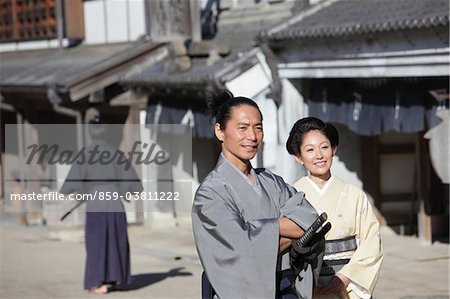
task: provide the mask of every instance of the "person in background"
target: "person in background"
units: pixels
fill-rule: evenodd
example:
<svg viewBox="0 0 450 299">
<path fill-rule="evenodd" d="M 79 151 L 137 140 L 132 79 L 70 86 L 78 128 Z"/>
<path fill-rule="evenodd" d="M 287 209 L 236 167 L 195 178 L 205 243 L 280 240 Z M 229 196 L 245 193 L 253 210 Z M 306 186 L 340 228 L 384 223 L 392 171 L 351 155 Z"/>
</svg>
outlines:
<svg viewBox="0 0 450 299">
<path fill-rule="evenodd" d="M 304 191 L 308 200 L 319 212 L 326 212 L 332 228 L 325 236 L 326 241 L 325 254 L 318 285 L 315 289 L 315 298 L 371 298 L 378 278 L 383 256 L 379 229 L 379 225 L 367 196 L 363 191 L 331 174 L 332 161 L 338 147 L 339 137 L 337 130 L 333 125 L 313 117 L 307 117 L 297 121 L 292 128 L 286 143 L 287 150 L 299 164 L 303 165 L 309 173 L 309 176 L 299 179 L 294 185 L 296 189 Z"/>
<path fill-rule="evenodd" d="M 277 283 L 277 277 L 284 281 L 282 270 L 289 268 L 289 254 L 285 251 L 291 244 L 292 239 L 299 238 L 318 216 L 314 208 L 305 200 L 304 195 L 285 183 L 282 178 L 263 168 L 257 169 L 253 168 L 250 161 L 257 153 L 263 138 L 263 121 L 261 111 L 253 100 L 243 97 L 235 97 L 227 90 L 209 99 L 211 118 L 215 120 L 214 130 L 222 150 L 216 165 L 200 185 L 194 199 L 192 213 L 192 222 L 195 241 L 198 253 L 207 278 L 213 289 L 206 297 L 213 298 L 270 298 L 281 297 Z M 290 292 L 291 298 L 311 298 L 313 286 L 312 266 L 308 266 L 298 279 L 291 277 L 288 283 L 286 295 Z M 291 281 L 294 281 L 296 294 L 292 292 Z"/>
<path fill-rule="evenodd" d="M 104 294 L 130 283 L 130 257 L 126 214 L 120 198 L 125 198 L 127 192 L 139 192 L 143 190 L 141 183 L 132 167 L 128 169 L 122 164 L 112 162 L 108 163 L 80 163 L 74 162 L 61 189 L 61 193 L 97 194 L 97 198 L 87 201 L 85 229 L 86 261 L 84 283 L 84 288 L 95 294 Z M 101 155 L 106 153 L 110 158 L 119 150 L 106 142 L 106 134 L 107 126 L 103 123 L 98 115 L 88 122 L 88 129 L 93 142 L 85 148 L 85 153 L 97 152 Z M 114 196 L 115 200 L 106 200 L 109 194 L 111 198 L 113 194 L 122 196 Z M 96 161 L 97 157 L 91 161 Z"/>
</svg>

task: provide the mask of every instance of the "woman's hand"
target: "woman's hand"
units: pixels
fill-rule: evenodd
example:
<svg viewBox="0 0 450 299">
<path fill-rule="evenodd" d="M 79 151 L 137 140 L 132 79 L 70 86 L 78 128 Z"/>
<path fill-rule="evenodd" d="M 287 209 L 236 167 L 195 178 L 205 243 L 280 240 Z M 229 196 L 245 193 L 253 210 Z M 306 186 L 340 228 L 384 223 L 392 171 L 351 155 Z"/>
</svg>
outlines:
<svg viewBox="0 0 450 299">
<path fill-rule="evenodd" d="M 336 294 L 346 289 L 350 282 L 350 281 L 347 277 L 340 273 L 336 273 L 329 281 L 327 284 L 318 284 L 314 290 L 314 294 L 317 295 L 325 295 Z"/>
</svg>

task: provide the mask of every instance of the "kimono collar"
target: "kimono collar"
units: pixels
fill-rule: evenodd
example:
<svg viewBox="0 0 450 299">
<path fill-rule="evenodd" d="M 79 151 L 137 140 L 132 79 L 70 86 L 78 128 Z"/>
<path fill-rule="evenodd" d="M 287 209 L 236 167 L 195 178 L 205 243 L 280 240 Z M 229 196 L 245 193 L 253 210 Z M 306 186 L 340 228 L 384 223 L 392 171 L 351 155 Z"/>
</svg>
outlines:
<svg viewBox="0 0 450 299">
<path fill-rule="evenodd" d="M 322 188 L 319 188 L 319 187 L 309 176 L 307 177 L 306 178 L 316 192 L 321 196 L 323 196 L 323 195 L 329 187 L 334 179 L 334 177 L 332 174 L 331 177 L 330 177 Z"/>
<path fill-rule="evenodd" d="M 233 182 L 233 184 L 243 185 L 248 185 L 250 187 L 256 192 L 260 195 L 260 184 L 256 172 L 252 166 L 250 170 L 250 173 L 255 180 L 256 185 L 252 183 L 248 177 L 227 159 L 226 159 L 221 152 L 215 169 L 222 175 L 230 182 Z M 239 176 L 238 178 L 236 175 L 236 171 Z M 246 182 L 245 184 L 242 182 Z"/>
</svg>

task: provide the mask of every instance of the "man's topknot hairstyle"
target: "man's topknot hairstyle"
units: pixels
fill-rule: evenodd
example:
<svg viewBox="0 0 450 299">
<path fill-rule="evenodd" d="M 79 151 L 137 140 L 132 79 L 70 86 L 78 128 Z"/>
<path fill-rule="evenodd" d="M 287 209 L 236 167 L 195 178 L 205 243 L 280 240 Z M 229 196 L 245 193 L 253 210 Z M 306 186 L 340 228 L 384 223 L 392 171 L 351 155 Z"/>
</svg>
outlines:
<svg viewBox="0 0 450 299">
<path fill-rule="evenodd" d="M 244 97 L 235 97 L 229 90 L 223 89 L 225 90 L 221 90 L 208 93 L 206 101 L 210 118 L 215 123 L 219 123 L 221 130 L 223 130 L 226 128 L 226 124 L 231 117 L 231 112 L 232 108 L 242 105 L 248 105 L 254 107 L 258 110 L 260 114 L 262 120 L 262 114 L 257 104 L 252 100 L 248 98 Z"/>
</svg>

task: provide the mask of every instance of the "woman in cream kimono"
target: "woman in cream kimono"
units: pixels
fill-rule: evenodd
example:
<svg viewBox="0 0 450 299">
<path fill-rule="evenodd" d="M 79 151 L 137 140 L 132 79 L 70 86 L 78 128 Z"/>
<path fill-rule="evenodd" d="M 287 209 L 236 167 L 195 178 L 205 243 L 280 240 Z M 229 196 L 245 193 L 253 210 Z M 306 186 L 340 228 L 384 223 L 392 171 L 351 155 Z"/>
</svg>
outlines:
<svg viewBox="0 0 450 299">
<path fill-rule="evenodd" d="M 315 207 L 318 212 L 326 212 L 333 228 L 325 235 L 326 242 L 325 255 L 320 276 L 319 283 L 314 292 L 316 298 L 371 298 L 377 281 L 383 256 L 379 231 L 379 225 L 369 201 L 363 191 L 331 174 L 332 159 L 336 152 L 339 139 L 338 132 L 334 126 L 312 117 L 307 117 L 296 122 L 291 130 L 286 146 L 289 153 L 295 157 L 296 161 L 305 167 L 309 173 L 309 177 L 303 177 L 294 184 L 295 188 L 304 192 L 307 199 Z"/>
</svg>

